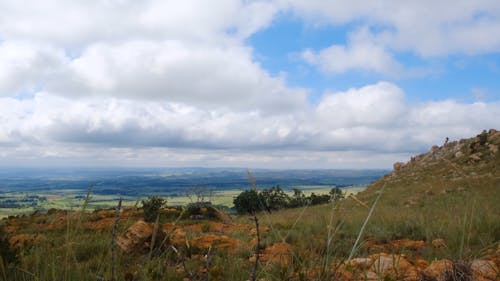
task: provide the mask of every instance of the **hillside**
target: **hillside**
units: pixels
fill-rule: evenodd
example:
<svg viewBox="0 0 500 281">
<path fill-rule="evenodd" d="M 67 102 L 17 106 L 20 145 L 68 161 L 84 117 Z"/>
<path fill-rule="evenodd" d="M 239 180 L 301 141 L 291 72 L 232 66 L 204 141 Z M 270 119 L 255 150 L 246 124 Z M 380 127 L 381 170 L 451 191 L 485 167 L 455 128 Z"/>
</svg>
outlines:
<svg viewBox="0 0 500 281">
<path fill-rule="evenodd" d="M 211 207 L 163 208 L 156 222 L 143 222 L 143 208 L 127 207 L 117 213 L 113 210 L 99 210 L 89 213 L 84 208 L 72 212 L 53 210 L 45 214 L 11 217 L 0 222 L 6 233 L 2 238 L 13 250 L 5 249 L 1 252 L 4 262 L 0 264 L 0 280 L 194 280 L 380 280 L 437 281 L 470 280 L 489 281 L 500 280 L 500 132 L 492 130 L 482 135 L 433 147 L 429 152 L 416 156 L 405 163 L 396 163 L 392 172 L 377 181 L 360 194 L 319 206 L 309 206 L 247 216 L 230 217 Z M 17 254 L 16 259 L 6 253 Z"/>
</svg>

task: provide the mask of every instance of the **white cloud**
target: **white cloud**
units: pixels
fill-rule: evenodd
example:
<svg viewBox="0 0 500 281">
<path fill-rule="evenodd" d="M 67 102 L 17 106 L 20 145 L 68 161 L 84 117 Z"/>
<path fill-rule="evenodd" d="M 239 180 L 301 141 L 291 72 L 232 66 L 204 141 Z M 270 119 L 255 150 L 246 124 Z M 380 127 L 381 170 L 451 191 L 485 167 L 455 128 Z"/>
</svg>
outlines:
<svg viewBox="0 0 500 281">
<path fill-rule="evenodd" d="M 385 159 L 381 167 L 388 167 L 389 160 L 427 150 L 433 144 L 440 144 L 446 136 L 452 139 L 474 135 L 482 128 L 487 129 L 495 126 L 500 112 L 500 104 L 473 103 L 467 104 L 451 100 L 410 105 L 406 102 L 404 92 L 395 85 L 385 82 L 342 92 L 326 93 L 317 106 L 311 107 L 304 104 L 303 111 L 285 112 L 268 115 L 253 111 L 210 110 L 180 103 L 141 101 L 125 99 L 91 97 L 75 100 L 40 92 L 32 99 L 19 100 L 11 98 L 0 98 L 0 107 L 9 109 L 0 113 L 0 119 L 5 126 L 0 127 L 0 145 L 10 148 L 3 152 L 3 159 L 16 159 L 28 157 L 30 153 L 48 161 L 58 161 L 62 159 L 87 162 L 93 157 L 115 159 L 122 157 L 129 165 L 146 163 L 153 155 L 152 151 L 177 156 L 187 152 L 185 163 L 207 164 L 203 157 L 221 165 L 229 165 L 246 163 L 260 163 L 264 166 L 285 161 L 291 167 L 306 167 L 305 162 L 315 167 L 330 164 L 340 168 L 342 160 L 347 166 L 356 164 L 372 167 L 377 164 L 368 159 Z M 127 151 L 123 156 L 113 155 L 117 151 Z M 170 161 L 158 159 L 153 164 L 161 164 Z M 327 155 L 340 157 L 326 161 Z M 314 160 L 323 163 L 313 165 Z M 356 159 L 346 159 L 347 155 Z"/>
<path fill-rule="evenodd" d="M 373 1 L 352 1 L 290 0 L 289 4 L 293 12 L 314 24 L 332 24 L 341 25 L 361 21 L 373 29 L 373 43 L 395 51 L 409 51 L 414 52 L 424 57 L 435 56 L 446 56 L 450 54 L 472 54 L 495 53 L 500 52 L 500 39 L 497 35 L 500 31 L 500 2 L 494 0 L 462 1 L 447 0 L 443 1 L 401 1 L 395 0 Z"/>
<path fill-rule="evenodd" d="M 251 52 L 248 48 L 234 45 L 226 46 L 218 46 L 208 45 L 200 46 L 178 41 L 153 42 L 149 41 L 133 41 L 122 44 L 98 44 L 89 46 L 81 55 L 69 64 L 67 71 L 47 85 L 47 90 L 63 96 L 109 96 L 121 98 L 178 102 L 204 107 L 229 107 L 235 110 L 239 109 L 272 111 L 291 110 L 307 102 L 305 90 L 287 88 L 281 78 L 271 77 L 256 63 L 252 61 Z"/>
<path fill-rule="evenodd" d="M 0 96 L 17 95 L 27 91 L 32 91 L 43 86 L 44 81 L 59 71 L 66 61 L 64 53 L 58 49 L 45 46 L 33 46 L 29 44 L 14 42 L 0 42 Z"/>
<path fill-rule="evenodd" d="M 159 165 L 164 164 L 238 166 L 255 165 L 273 167 L 381 167 L 387 167 L 395 158 L 425 149 L 443 139 L 473 135 L 480 129 L 493 127 L 500 112 L 498 103 L 467 104 L 451 100 L 408 105 L 403 90 L 392 84 L 385 82 L 345 91 L 324 93 L 316 106 L 307 101 L 307 89 L 287 87 L 284 77 L 273 77 L 253 59 L 254 52 L 246 41 L 249 36 L 269 25 L 275 16 L 291 7 L 298 14 L 311 20 L 319 14 L 321 23 L 346 24 L 363 18 L 365 28 L 352 33 L 346 45 L 334 45 L 323 50 L 303 52 L 303 58 L 327 72 L 340 73 L 354 69 L 397 75 L 404 66 L 395 61 L 393 52 L 409 50 L 425 56 L 445 55 L 456 52 L 477 53 L 498 51 L 498 38 L 488 35 L 497 31 L 499 6 L 492 2 L 453 2 L 445 16 L 438 17 L 444 7 L 431 8 L 415 1 L 409 9 L 398 1 L 386 1 L 383 9 L 365 1 L 291 1 L 288 6 L 281 1 L 238 1 L 230 0 L 208 1 L 49 1 L 38 2 L 0 1 L 0 147 L 0 163 L 66 163 L 74 161 L 91 164 L 95 162 L 128 165 Z"/>
<path fill-rule="evenodd" d="M 309 50 L 303 51 L 302 58 L 310 64 L 318 66 L 323 72 L 337 74 L 346 72 L 352 70 L 361 70 L 385 74 L 391 76 L 401 75 L 403 67 L 398 62 L 394 60 L 390 53 L 385 50 L 383 46 L 374 44 L 366 30 L 362 30 L 351 34 L 350 39 L 347 45 L 334 45 L 316 52 Z"/>
</svg>

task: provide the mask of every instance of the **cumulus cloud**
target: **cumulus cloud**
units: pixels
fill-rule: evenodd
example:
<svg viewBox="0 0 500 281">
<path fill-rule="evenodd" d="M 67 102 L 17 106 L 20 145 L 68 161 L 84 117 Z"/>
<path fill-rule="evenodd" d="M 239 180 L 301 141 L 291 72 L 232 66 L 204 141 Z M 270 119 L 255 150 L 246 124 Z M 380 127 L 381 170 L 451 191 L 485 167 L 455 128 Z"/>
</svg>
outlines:
<svg viewBox="0 0 500 281">
<path fill-rule="evenodd" d="M 473 103 L 467 104 L 451 100 L 410 105 L 406 101 L 404 92 L 394 84 L 382 82 L 341 92 L 326 93 L 320 102 L 315 106 L 304 105 L 303 112 L 267 115 L 254 111 L 221 111 L 207 110 L 181 103 L 136 101 L 132 100 L 111 98 L 87 98 L 76 101 L 67 98 L 38 92 L 33 99 L 20 100 L 11 98 L 0 98 L 0 107 L 11 109 L 0 113 L 0 119 L 7 125 L 0 128 L 0 145 L 35 150 L 40 149 L 44 151 L 43 157 L 51 158 L 72 155 L 78 151 L 79 156 L 84 158 L 109 148 L 127 151 L 131 161 L 135 159 L 142 163 L 147 157 L 141 154 L 149 149 L 179 154 L 181 150 L 206 155 L 219 154 L 220 158 L 215 162 L 228 164 L 243 160 L 242 156 L 257 153 L 248 159 L 276 162 L 281 156 L 295 162 L 291 165 L 302 165 L 298 159 L 309 154 L 320 158 L 321 151 L 327 155 L 359 155 L 360 159 L 345 161 L 353 163 L 372 155 L 374 159 L 384 154 L 391 155 L 411 154 L 427 150 L 431 144 L 439 144 L 447 136 L 453 138 L 462 137 L 465 132 L 470 135 L 477 133 L 476 128 L 494 127 L 500 112 L 500 104 Z M 289 156 L 279 154 L 285 150 Z M 79 147 L 75 152 L 70 147 Z"/>
<path fill-rule="evenodd" d="M 441 56 L 446 56 L 450 54 L 472 54 L 495 53 L 500 52 L 500 38 L 494 35 L 500 31 L 500 2 L 493 0 L 467 1 L 416 1 L 408 2 L 393 0 L 376 1 L 372 2 L 360 1 L 322 1 L 290 0 L 289 4 L 294 13 L 306 19 L 314 24 L 345 24 L 361 20 L 372 27 L 373 42 L 395 51 L 409 51 L 414 52 L 424 57 Z"/>
<path fill-rule="evenodd" d="M 492 2 L 484 1 L 477 4 L 453 3 L 451 14 L 439 19 L 439 9 L 429 9 L 418 1 L 410 9 L 396 1 L 386 1 L 384 10 L 364 1 L 240 1 L 228 0 L 206 1 L 50 1 L 39 2 L 1 1 L 0 6 L 0 144 L 0 163 L 65 163 L 73 161 L 85 164 L 164 165 L 252 165 L 275 167 L 387 167 L 395 158 L 423 150 L 447 137 L 451 138 L 475 134 L 478 129 L 493 127 L 500 112 L 498 103 L 465 103 L 450 100 L 408 105 L 404 90 L 394 84 L 383 82 L 337 92 L 324 92 L 316 105 L 308 101 L 308 89 L 288 86 L 284 76 L 272 76 L 254 58 L 254 51 L 245 39 L 271 24 L 276 15 L 290 10 L 312 21 L 314 16 L 324 23 L 344 24 L 363 18 L 368 19 L 364 28 L 352 33 L 345 45 L 334 45 L 322 50 L 303 51 L 302 58 L 326 72 L 341 73 L 353 69 L 395 75 L 405 68 L 393 58 L 393 51 L 413 51 L 424 56 L 444 55 L 455 52 L 477 53 L 498 51 L 496 37 L 485 35 L 496 31 L 499 7 Z M 428 28 L 430 37 L 423 37 Z"/>
<path fill-rule="evenodd" d="M 360 70 L 380 73 L 391 76 L 399 76 L 402 72 L 403 68 L 382 45 L 375 44 L 366 29 L 362 29 L 351 34 L 347 45 L 334 45 L 316 52 L 309 49 L 302 52 L 302 58 L 310 64 L 318 66 L 323 72 L 337 74 L 346 72 L 350 70 Z"/>
</svg>

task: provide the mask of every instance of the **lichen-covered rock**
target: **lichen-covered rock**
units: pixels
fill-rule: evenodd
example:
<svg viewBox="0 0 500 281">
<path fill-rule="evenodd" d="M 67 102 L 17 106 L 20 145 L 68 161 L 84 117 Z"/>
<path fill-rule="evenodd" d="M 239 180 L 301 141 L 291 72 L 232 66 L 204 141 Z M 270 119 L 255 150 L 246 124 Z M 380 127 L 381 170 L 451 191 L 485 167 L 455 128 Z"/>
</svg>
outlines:
<svg viewBox="0 0 500 281">
<path fill-rule="evenodd" d="M 137 252 L 143 252 L 144 250 L 149 248 L 151 239 L 153 234 L 153 226 L 145 222 L 146 221 L 139 220 L 132 225 L 127 229 L 125 233 L 118 237 L 116 241 L 118 246 L 124 251 L 128 253 Z"/>
<path fill-rule="evenodd" d="M 493 261 L 485 260 L 473 260 L 470 265 L 473 277 L 473 280 L 478 281 L 493 281 L 500 280 L 500 273 L 498 268 L 494 262 Z"/>
<path fill-rule="evenodd" d="M 421 273 L 424 277 L 433 278 L 430 280 L 442 281 L 446 281 L 446 278 L 449 273 L 453 271 L 453 262 L 449 260 L 445 259 L 440 260 L 432 262 L 427 268 L 423 269 L 425 270 Z"/>
<path fill-rule="evenodd" d="M 431 243 L 434 248 L 442 248 L 446 247 L 446 243 L 444 239 L 438 238 L 437 239 L 433 239 Z"/>
</svg>

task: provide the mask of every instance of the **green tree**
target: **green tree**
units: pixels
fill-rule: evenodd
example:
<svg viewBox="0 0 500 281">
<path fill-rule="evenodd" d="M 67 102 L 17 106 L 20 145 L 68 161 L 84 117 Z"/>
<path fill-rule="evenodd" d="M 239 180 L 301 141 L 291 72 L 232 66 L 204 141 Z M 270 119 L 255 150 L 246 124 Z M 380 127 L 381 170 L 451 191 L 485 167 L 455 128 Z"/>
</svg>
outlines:
<svg viewBox="0 0 500 281">
<path fill-rule="evenodd" d="M 235 199 L 234 197 L 233 203 L 236 210 L 239 214 L 243 214 L 247 213 L 250 214 L 254 214 L 259 211 L 262 210 L 259 195 L 255 190 L 247 190 L 240 193 Z"/>
<path fill-rule="evenodd" d="M 264 189 L 259 195 L 260 201 L 265 209 L 269 212 L 272 210 L 278 210 L 283 209 L 288 207 L 290 202 L 290 197 L 281 189 L 279 185 L 278 186 L 274 186 L 269 189 Z"/>
<path fill-rule="evenodd" d="M 142 200 L 142 204 L 144 213 L 144 220 L 147 222 L 153 222 L 155 221 L 159 214 L 160 209 L 166 205 L 166 200 L 158 196 L 151 196 L 146 200 Z"/>
<path fill-rule="evenodd" d="M 344 199 L 343 198 L 345 197 L 341 189 L 337 187 L 333 187 L 330 191 L 329 193 L 332 200 Z"/>
<path fill-rule="evenodd" d="M 289 207 L 294 208 L 303 206 L 307 205 L 308 201 L 306 197 L 302 191 L 300 189 L 294 188 L 293 190 L 293 194 L 290 200 Z"/>
</svg>

